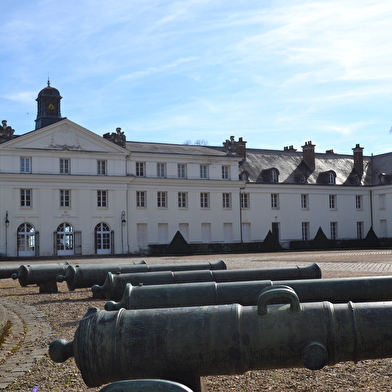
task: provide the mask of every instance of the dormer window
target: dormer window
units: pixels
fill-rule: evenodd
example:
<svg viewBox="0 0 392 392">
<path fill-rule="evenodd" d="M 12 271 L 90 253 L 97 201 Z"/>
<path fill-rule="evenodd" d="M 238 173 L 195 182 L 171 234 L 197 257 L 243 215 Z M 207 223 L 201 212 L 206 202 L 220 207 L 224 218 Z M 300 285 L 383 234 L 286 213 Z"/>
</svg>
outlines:
<svg viewBox="0 0 392 392">
<path fill-rule="evenodd" d="M 307 182 L 307 177 L 303 174 L 296 174 L 294 177 L 295 182 L 301 184 L 306 184 Z"/>
<path fill-rule="evenodd" d="M 242 181 L 248 181 L 249 179 L 249 175 L 247 171 L 244 171 L 240 173 L 239 178 Z"/>
<path fill-rule="evenodd" d="M 328 184 L 331 185 L 335 184 L 335 182 L 336 176 L 334 172 L 328 172 Z"/>
<path fill-rule="evenodd" d="M 278 171 L 275 169 L 271 169 L 270 172 L 270 182 L 273 183 L 277 183 L 278 181 Z"/>
<path fill-rule="evenodd" d="M 379 176 L 379 178 L 380 184 L 384 185 L 389 184 L 391 183 L 391 179 L 392 175 L 391 174 L 381 173 Z"/>
<path fill-rule="evenodd" d="M 268 169 L 262 170 L 261 174 L 259 178 L 262 179 L 262 182 L 269 183 L 277 183 L 279 180 L 279 171 L 275 168 L 272 168 Z"/>
<path fill-rule="evenodd" d="M 330 171 L 327 171 L 319 173 L 317 180 L 317 183 L 327 185 L 332 185 L 336 184 L 336 173 L 332 170 L 328 170 Z"/>
</svg>

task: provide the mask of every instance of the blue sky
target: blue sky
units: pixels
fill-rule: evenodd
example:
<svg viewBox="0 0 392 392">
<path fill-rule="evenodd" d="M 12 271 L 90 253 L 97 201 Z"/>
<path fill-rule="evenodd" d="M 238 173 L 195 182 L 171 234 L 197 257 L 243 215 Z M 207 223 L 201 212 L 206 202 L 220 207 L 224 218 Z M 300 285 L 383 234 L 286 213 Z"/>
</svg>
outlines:
<svg viewBox="0 0 392 392">
<path fill-rule="evenodd" d="M 37 93 L 46 86 L 49 73 L 52 86 L 58 88 L 62 96 L 62 115 L 100 135 L 121 127 L 129 140 L 171 143 L 204 140 L 210 145 L 220 145 L 232 135 L 246 140 L 248 148 L 282 149 L 289 144 L 300 150 L 305 141 L 311 140 L 319 153 L 332 148 L 336 153 L 349 154 L 358 142 L 364 148 L 364 155 L 392 152 L 392 2 L 379 0 L 288 0 L 284 1 L 264 0 L 198 0 L 170 1 L 148 0 L 68 0 L 63 2 L 48 0 L 1 0 L 0 7 L 2 18 L 0 57 L 1 90 L 0 95 L 0 116 L 20 135 L 35 127 Z"/>
</svg>

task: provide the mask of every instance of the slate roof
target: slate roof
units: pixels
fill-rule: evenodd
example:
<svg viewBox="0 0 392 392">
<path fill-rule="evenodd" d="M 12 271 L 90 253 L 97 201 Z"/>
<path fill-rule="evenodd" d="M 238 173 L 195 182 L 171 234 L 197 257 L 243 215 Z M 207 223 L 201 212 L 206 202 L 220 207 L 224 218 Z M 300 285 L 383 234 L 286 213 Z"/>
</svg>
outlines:
<svg viewBox="0 0 392 392">
<path fill-rule="evenodd" d="M 182 155 L 203 156 L 215 156 L 224 157 L 231 156 L 224 151 L 223 152 L 223 148 L 206 146 L 194 145 L 169 144 L 161 143 L 139 142 L 127 141 L 126 144 L 126 149 L 131 152 L 140 153 L 172 154 Z"/>
<path fill-rule="evenodd" d="M 375 156 L 363 156 L 363 174 L 358 173 L 354 168 L 354 159 L 353 155 L 330 153 L 315 153 L 315 170 L 311 169 L 303 159 L 303 152 L 294 150 L 281 150 L 254 149 L 246 148 L 246 160 L 236 154 L 228 153 L 223 146 L 209 146 L 173 144 L 127 141 L 125 146 L 130 152 L 200 156 L 231 157 L 238 159 L 239 165 L 239 175 L 246 173 L 248 182 L 261 184 L 270 182 L 267 174 L 274 168 L 278 174 L 278 184 L 300 184 L 299 177 L 305 178 L 304 184 L 327 184 L 325 175 L 330 172 L 335 173 L 335 185 L 356 186 L 369 186 L 382 185 L 381 177 L 386 178 L 385 184 L 392 184 L 392 152 Z"/>
<path fill-rule="evenodd" d="M 292 184 L 299 183 L 298 177 L 302 175 L 306 180 L 305 184 L 318 184 L 323 183 L 322 176 L 331 171 L 336 175 L 335 180 L 336 185 L 360 185 L 353 180 L 359 175 L 354 168 L 354 160 L 352 155 L 345 155 L 330 153 L 315 153 L 315 168 L 313 171 L 303 160 L 303 152 L 294 151 L 261 150 L 251 149 L 247 149 L 246 159 L 240 166 L 240 171 L 244 171 L 248 173 L 249 182 L 264 183 L 269 182 L 263 172 L 273 169 L 277 170 L 279 174 L 279 178 L 278 183 L 285 184 Z M 370 163 L 372 158 L 364 156 L 364 173 L 361 179 L 361 185 L 368 185 L 371 181 Z M 391 174 L 392 172 L 392 155 L 391 157 Z"/>
</svg>

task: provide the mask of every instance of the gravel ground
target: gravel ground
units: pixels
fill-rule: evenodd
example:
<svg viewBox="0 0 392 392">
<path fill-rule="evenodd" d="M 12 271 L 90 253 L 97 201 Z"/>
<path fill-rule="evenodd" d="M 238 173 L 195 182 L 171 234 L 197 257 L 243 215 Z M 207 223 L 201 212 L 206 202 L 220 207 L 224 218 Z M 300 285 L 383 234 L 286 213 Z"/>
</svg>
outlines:
<svg viewBox="0 0 392 392">
<path fill-rule="evenodd" d="M 233 391 L 244 392 L 269 391 L 391 391 L 392 359 L 361 361 L 357 363 L 347 362 L 327 367 L 319 371 L 312 371 L 305 369 L 282 369 L 246 372 L 247 374 L 232 376 L 207 377 L 205 381 L 208 391 L 221 392 Z M 91 289 L 79 289 L 69 293 L 65 283 L 58 283 L 59 294 L 38 294 L 38 288 L 33 286 L 21 287 L 17 281 L 7 279 L 0 281 L 0 294 L 2 299 L 32 306 L 46 313 L 52 329 L 52 333 L 48 340 L 34 343 L 48 346 L 51 341 L 58 338 L 72 340 L 80 320 L 91 306 L 103 309 L 105 301 L 92 298 Z M 13 383 L 6 387 L 6 391 L 36 391 L 43 392 L 64 391 L 73 392 L 98 391 L 102 388 L 87 388 L 72 358 L 61 364 L 52 362 L 46 353 L 43 358 L 37 361 L 27 373 L 17 378 Z M 371 252 L 364 255 L 341 256 L 341 251 L 334 259 L 329 253 L 328 263 L 339 263 L 339 269 L 323 272 L 323 277 L 366 276 L 350 267 L 346 270 L 340 266 L 346 262 L 350 265 L 354 259 L 364 262 L 378 262 L 381 257 L 383 262 L 392 263 L 392 253 L 377 257 Z M 261 268 L 255 261 L 265 260 L 266 254 L 261 257 L 254 255 L 214 256 L 207 257 L 210 261 L 225 260 L 230 268 Z M 201 258 L 152 258 L 145 261 L 150 264 L 184 261 L 199 262 Z M 269 257 L 276 261 L 287 260 L 287 253 L 280 260 L 277 254 Z M 311 258 L 302 258 L 306 262 L 297 262 L 298 265 L 306 265 Z M 381 275 L 376 271 L 367 271 L 366 275 Z M 18 353 L 16 351 L 9 353 L 8 360 Z M 295 258 L 291 257 L 289 262 L 296 262 Z M 382 275 L 392 275 L 392 271 Z M 317 262 L 324 260 L 320 256 Z M 92 262 L 90 259 L 81 262 Z M 300 261 L 301 255 L 297 254 Z M 121 262 L 127 261 L 121 258 Z"/>
</svg>

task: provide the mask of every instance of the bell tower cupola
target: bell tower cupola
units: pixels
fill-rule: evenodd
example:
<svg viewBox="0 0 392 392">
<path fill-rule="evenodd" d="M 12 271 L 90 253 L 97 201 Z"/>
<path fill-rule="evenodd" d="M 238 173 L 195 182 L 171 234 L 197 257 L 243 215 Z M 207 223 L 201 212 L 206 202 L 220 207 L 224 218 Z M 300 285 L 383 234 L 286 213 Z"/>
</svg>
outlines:
<svg viewBox="0 0 392 392">
<path fill-rule="evenodd" d="M 59 91 L 55 88 L 51 87 L 49 79 L 48 78 L 47 86 L 39 92 L 38 96 L 36 100 L 38 105 L 36 123 L 35 129 L 38 129 L 54 123 L 65 118 L 61 117 L 60 104 L 61 97 Z"/>
</svg>

